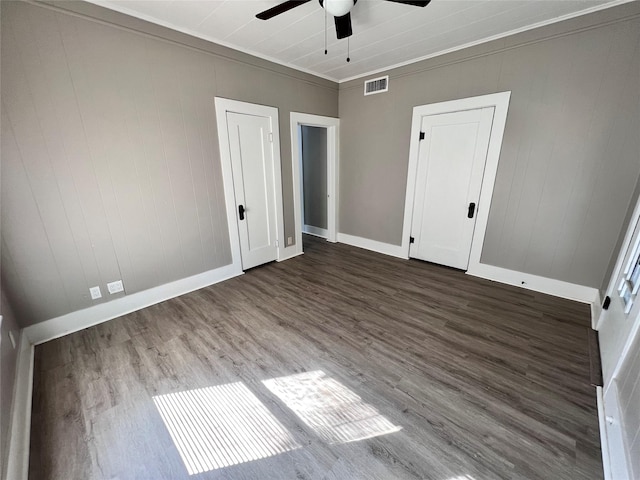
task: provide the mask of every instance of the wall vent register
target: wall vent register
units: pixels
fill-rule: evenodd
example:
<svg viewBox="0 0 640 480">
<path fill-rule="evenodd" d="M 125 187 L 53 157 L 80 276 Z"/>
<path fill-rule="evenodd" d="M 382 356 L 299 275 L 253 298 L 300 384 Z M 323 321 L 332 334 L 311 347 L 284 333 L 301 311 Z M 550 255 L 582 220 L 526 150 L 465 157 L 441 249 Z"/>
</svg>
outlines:
<svg viewBox="0 0 640 480">
<path fill-rule="evenodd" d="M 389 76 L 386 76 L 369 80 L 364 83 L 364 94 L 365 96 L 379 93 L 388 92 Z"/>
</svg>

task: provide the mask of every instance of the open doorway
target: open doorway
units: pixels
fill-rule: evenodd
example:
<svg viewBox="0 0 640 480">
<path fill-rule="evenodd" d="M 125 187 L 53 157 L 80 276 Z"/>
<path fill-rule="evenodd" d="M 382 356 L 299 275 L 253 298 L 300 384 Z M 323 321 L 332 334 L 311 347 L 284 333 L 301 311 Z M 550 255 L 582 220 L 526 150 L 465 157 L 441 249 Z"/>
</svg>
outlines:
<svg viewBox="0 0 640 480">
<path fill-rule="evenodd" d="M 332 242 L 336 242 L 337 226 L 337 172 L 339 145 L 339 119 L 292 112 L 291 117 L 292 165 L 294 189 L 294 210 L 297 254 L 302 253 L 302 232 L 323 237 Z"/>
<path fill-rule="evenodd" d="M 326 239 L 328 235 L 327 216 L 327 128 L 314 126 L 301 125 L 299 143 L 300 157 L 302 202 L 301 203 L 302 231 L 305 233 L 321 237 Z"/>
</svg>

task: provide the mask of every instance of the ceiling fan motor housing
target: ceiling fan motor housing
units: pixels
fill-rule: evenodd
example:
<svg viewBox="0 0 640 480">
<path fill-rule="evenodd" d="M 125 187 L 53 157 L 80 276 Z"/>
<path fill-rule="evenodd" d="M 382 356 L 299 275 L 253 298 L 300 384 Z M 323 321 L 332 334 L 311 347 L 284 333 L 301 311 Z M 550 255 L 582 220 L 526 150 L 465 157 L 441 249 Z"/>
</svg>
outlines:
<svg viewBox="0 0 640 480">
<path fill-rule="evenodd" d="M 321 7 L 334 17 L 337 39 L 349 38 L 352 34 L 352 25 L 350 12 L 358 0 L 319 0 Z M 257 14 L 256 17 L 262 20 L 267 20 L 283 13 L 310 2 L 312 0 L 286 0 L 281 3 Z M 386 0 L 386 1 L 421 7 L 425 7 L 432 0 Z"/>
<path fill-rule="evenodd" d="M 341 17 L 349 13 L 353 7 L 357 0 L 320 0 L 320 3 L 327 12 L 335 17 Z"/>
</svg>

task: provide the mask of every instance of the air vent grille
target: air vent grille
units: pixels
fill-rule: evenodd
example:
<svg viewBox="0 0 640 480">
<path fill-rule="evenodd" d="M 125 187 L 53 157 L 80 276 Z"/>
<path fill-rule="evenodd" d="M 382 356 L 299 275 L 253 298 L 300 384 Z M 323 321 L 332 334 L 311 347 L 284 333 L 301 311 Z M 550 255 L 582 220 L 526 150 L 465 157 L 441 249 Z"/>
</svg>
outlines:
<svg viewBox="0 0 640 480">
<path fill-rule="evenodd" d="M 377 78 L 369 80 L 364 83 L 364 95 L 370 95 L 389 91 L 388 90 L 389 76 L 385 76 L 383 77 Z"/>
</svg>

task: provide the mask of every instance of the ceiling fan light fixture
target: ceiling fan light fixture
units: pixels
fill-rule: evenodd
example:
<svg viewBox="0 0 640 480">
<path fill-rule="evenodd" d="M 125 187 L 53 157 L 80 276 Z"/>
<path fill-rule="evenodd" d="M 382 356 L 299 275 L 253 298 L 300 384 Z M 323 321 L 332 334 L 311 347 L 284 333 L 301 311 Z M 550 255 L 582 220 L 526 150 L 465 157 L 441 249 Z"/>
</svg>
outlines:
<svg viewBox="0 0 640 480">
<path fill-rule="evenodd" d="M 355 2 L 352 0 L 324 0 L 324 7 L 328 13 L 335 17 L 341 17 L 345 15 L 350 12 Z"/>
</svg>

